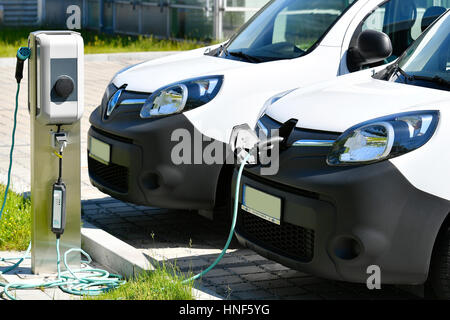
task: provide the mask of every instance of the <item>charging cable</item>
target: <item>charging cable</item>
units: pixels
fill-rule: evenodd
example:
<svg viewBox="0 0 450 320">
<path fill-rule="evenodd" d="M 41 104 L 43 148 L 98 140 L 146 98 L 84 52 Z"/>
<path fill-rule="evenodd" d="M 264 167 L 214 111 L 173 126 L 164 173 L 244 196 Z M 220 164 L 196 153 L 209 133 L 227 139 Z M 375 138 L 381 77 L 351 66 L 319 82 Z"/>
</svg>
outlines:
<svg viewBox="0 0 450 320">
<path fill-rule="evenodd" d="M 15 77 L 17 82 L 17 88 L 15 100 L 15 106 L 14 115 L 12 136 L 12 140 L 9 157 L 9 166 L 7 176 L 7 183 L 2 204 L 0 211 L 0 219 L 1 219 L 6 203 L 8 193 L 10 185 L 11 174 L 13 159 L 13 154 L 15 142 L 15 135 L 17 123 L 18 103 L 19 94 L 20 90 L 20 83 L 23 77 L 23 73 L 24 63 L 31 55 L 31 50 L 27 47 L 21 47 L 18 51 L 16 57 L 17 58 L 16 67 Z"/>
<path fill-rule="evenodd" d="M 120 275 L 112 274 L 102 269 L 94 268 L 85 268 L 72 270 L 68 264 L 68 255 L 75 252 L 79 252 L 88 259 L 81 262 L 88 264 L 93 261 L 86 252 L 78 248 L 73 248 L 66 251 L 64 255 L 63 261 L 66 271 L 61 272 L 60 267 L 61 259 L 59 238 L 56 240 L 57 262 L 58 271 L 57 276 L 57 280 L 46 281 L 35 283 L 0 283 L 0 287 L 4 287 L 3 292 L 10 300 L 17 300 L 10 290 L 43 289 L 58 287 L 63 291 L 72 295 L 87 296 L 97 295 L 116 288 L 125 283 Z M 23 261 L 22 260 L 6 270 L 3 273 L 10 271 Z M 29 246 L 26 255 L 31 250 Z"/>
<path fill-rule="evenodd" d="M 251 156 L 249 152 L 242 161 L 239 169 L 236 182 L 235 195 L 235 199 L 233 209 L 233 214 L 231 226 L 229 235 L 226 243 L 221 253 L 211 265 L 206 269 L 200 273 L 190 278 L 183 281 L 182 283 L 188 283 L 196 280 L 203 276 L 213 269 L 220 261 L 226 253 L 233 237 L 235 229 L 237 219 L 240 188 L 240 184 L 242 173 L 244 168 Z"/>
<path fill-rule="evenodd" d="M 259 150 L 264 150 L 271 149 L 274 143 L 280 143 L 285 139 L 277 136 L 263 141 L 251 142 L 255 144 L 247 152 L 241 148 L 236 148 L 236 152 L 238 153 L 238 158 L 241 162 L 237 176 L 236 180 L 235 195 L 234 200 L 232 221 L 229 235 L 226 243 L 221 253 L 211 265 L 206 269 L 200 273 L 190 278 L 183 281 L 182 283 L 187 283 L 198 279 L 206 274 L 214 268 L 220 261 L 226 253 L 233 237 L 237 220 L 241 178 L 245 165 L 248 164 L 251 159 L 258 159 Z"/>
<path fill-rule="evenodd" d="M 9 189 L 10 185 L 12 167 L 13 159 L 13 154 L 15 142 L 15 135 L 17 123 L 18 101 L 19 94 L 20 88 L 20 83 L 18 83 L 17 88 L 16 97 L 15 102 L 16 100 L 16 104 L 14 112 L 13 128 L 12 135 L 12 142 L 10 150 L 9 159 L 9 164 L 7 176 L 7 184 L 6 184 L 4 196 L 2 204 L 0 211 L 0 218 L 1 220 L 3 214 L 7 199 Z"/>
</svg>

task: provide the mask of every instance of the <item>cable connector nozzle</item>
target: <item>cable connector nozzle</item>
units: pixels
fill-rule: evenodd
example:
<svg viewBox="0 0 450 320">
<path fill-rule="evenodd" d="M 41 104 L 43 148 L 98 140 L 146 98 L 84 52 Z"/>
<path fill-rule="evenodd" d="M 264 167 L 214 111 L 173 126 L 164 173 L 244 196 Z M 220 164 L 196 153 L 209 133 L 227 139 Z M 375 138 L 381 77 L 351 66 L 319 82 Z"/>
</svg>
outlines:
<svg viewBox="0 0 450 320">
<path fill-rule="evenodd" d="M 236 155 L 238 162 L 242 163 L 249 153 L 249 151 L 255 147 L 258 143 L 259 139 L 254 130 L 252 130 L 248 124 L 245 124 L 234 127 L 230 139 L 230 145 L 231 149 Z M 250 156 L 247 160 L 247 164 L 256 164 L 257 158 L 257 154 L 255 153 Z"/>
<path fill-rule="evenodd" d="M 281 144 L 285 139 L 280 136 L 276 136 L 269 138 L 265 138 L 261 139 L 257 136 L 255 131 L 250 128 L 248 124 L 235 126 L 231 135 L 230 144 L 231 149 L 236 155 L 238 163 L 242 163 L 248 155 L 247 164 L 257 164 L 259 160 L 266 160 L 270 151 L 273 150 L 276 144 Z"/>
</svg>

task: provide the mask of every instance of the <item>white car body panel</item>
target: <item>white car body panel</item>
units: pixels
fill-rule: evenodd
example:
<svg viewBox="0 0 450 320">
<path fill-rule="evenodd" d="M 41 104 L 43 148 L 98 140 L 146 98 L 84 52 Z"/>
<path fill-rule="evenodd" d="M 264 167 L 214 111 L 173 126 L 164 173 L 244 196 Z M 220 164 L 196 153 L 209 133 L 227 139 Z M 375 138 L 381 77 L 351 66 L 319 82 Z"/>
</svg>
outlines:
<svg viewBox="0 0 450 320">
<path fill-rule="evenodd" d="M 287 95 L 266 109 L 266 114 L 277 121 L 284 122 L 292 118 L 299 119 L 298 127 L 309 129 L 336 132 L 342 132 L 359 123 L 380 117 L 408 111 L 431 110 L 440 110 L 440 120 L 434 136 L 424 145 L 420 148 L 390 160 L 415 188 L 445 199 L 450 200 L 450 171 L 447 166 L 450 156 L 450 92 L 442 90 L 432 89 L 392 82 L 373 79 L 365 73 L 358 73 L 342 77 L 327 83 L 297 90 Z"/>
<path fill-rule="evenodd" d="M 254 126 L 264 104 L 269 98 L 278 93 L 296 88 L 303 87 L 319 82 L 332 79 L 348 73 L 348 69 L 346 65 L 346 56 L 349 40 L 353 35 L 359 23 L 379 5 L 386 0 L 359 0 L 346 11 L 312 52 L 296 59 L 275 61 L 255 64 L 213 57 L 204 55 L 206 47 L 139 64 L 119 74 L 112 80 L 117 87 L 127 84 L 127 90 L 142 92 L 153 92 L 162 87 L 186 79 L 208 75 L 224 75 L 224 83 L 218 95 L 210 102 L 202 106 L 183 113 L 203 135 L 228 144 L 233 127 L 245 123 Z"/>
<path fill-rule="evenodd" d="M 387 115 L 419 109 L 420 110 L 434 109 L 444 100 L 450 98 L 450 93 L 443 90 L 438 90 L 374 79 L 366 74 L 364 78 L 356 74 L 343 77 L 336 80 L 302 89 L 297 90 L 287 95 L 266 109 L 266 114 L 277 121 L 282 123 L 292 118 L 299 119 L 298 126 L 302 128 L 335 132 L 343 132 L 352 126 L 371 119 Z"/>
<path fill-rule="evenodd" d="M 118 87 L 127 84 L 127 88 L 132 91 L 143 92 L 153 92 L 162 87 L 177 81 L 199 76 L 199 70 L 201 70 L 201 75 L 208 75 L 223 74 L 228 71 L 233 69 L 245 67 L 248 63 L 227 59 L 219 59 L 215 57 L 204 55 L 205 48 L 201 48 L 142 63 L 137 65 L 118 75 L 114 78 L 113 83 Z"/>
</svg>

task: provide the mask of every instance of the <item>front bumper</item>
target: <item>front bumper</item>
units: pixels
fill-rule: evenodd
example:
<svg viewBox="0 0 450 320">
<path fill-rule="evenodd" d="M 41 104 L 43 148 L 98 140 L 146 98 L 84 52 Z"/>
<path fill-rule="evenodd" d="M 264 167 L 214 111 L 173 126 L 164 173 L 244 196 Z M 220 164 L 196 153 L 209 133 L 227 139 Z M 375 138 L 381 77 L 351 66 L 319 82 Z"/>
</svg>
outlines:
<svg viewBox="0 0 450 320">
<path fill-rule="evenodd" d="M 185 116 L 181 114 L 154 120 L 140 119 L 138 112 L 128 112 L 116 113 L 113 118 L 105 120 L 102 116 L 101 106 L 92 113 L 90 118 L 91 126 L 87 135 L 111 145 L 111 160 L 109 165 L 105 165 L 88 156 L 90 180 L 92 184 L 102 191 L 118 199 L 138 204 L 177 209 L 210 209 L 214 207 L 216 198 L 216 189 L 222 167 L 222 164 L 196 164 L 194 152 L 200 148 L 200 152 L 212 141 L 202 141 L 198 147 L 193 145 L 198 138 L 202 139 L 201 133 L 196 130 Z M 172 140 L 172 134 L 177 128 L 192 138 L 187 142 L 192 154 L 192 163 L 176 164 L 172 161 L 172 149 L 181 142 Z"/>
<path fill-rule="evenodd" d="M 280 226 L 265 221 L 242 210 L 242 191 L 239 200 L 239 212 L 236 230 L 236 236 L 241 243 L 266 257 L 298 270 L 326 278 L 354 282 L 365 283 L 370 275 L 366 269 L 373 264 L 381 268 L 381 282 L 388 284 L 420 284 L 426 280 L 433 248 L 439 229 L 450 210 L 450 202 L 423 192 L 413 187 L 391 162 L 386 161 L 366 166 L 352 167 L 328 167 L 325 162 L 326 149 L 315 155 L 299 148 L 290 148 L 280 155 L 280 171 L 274 176 L 259 176 L 259 167 L 245 168 L 241 181 L 241 191 L 244 184 L 282 198 L 283 206 Z M 232 191 L 235 187 L 237 171 L 234 171 Z"/>
</svg>

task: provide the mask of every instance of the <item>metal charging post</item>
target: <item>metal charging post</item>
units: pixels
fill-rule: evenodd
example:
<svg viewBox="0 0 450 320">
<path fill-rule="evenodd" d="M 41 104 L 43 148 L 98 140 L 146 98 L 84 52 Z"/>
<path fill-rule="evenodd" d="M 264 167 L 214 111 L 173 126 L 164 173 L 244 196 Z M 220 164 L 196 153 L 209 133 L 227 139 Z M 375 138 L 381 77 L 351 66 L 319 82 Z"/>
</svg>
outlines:
<svg viewBox="0 0 450 320">
<path fill-rule="evenodd" d="M 55 132 L 65 133 L 66 141 L 63 153 L 62 178 L 66 187 L 65 220 L 65 229 L 60 239 L 61 257 L 68 249 L 81 247 L 81 167 L 80 132 L 80 119 L 83 111 L 84 95 L 84 55 L 83 40 L 79 33 L 68 31 L 38 31 L 30 34 L 29 39 L 29 47 L 31 51 L 28 68 L 29 76 L 29 108 L 31 119 L 31 187 L 32 233 L 32 270 L 33 274 L 53 273 L 57 271 L 56 260 L 57 256 L 56 252 L 55 235 L 52 231 L 55 223 L 52 219 L 52 214 L 55 201 L 52 188 L 59 175 L 59 163 L 58 150 L 62 144 L 60 140 L 56 139 Z M 70 256 L 68 263 L 71 268 L 80 268 L 80 257 L 78 253 Z"/>
</svg>

